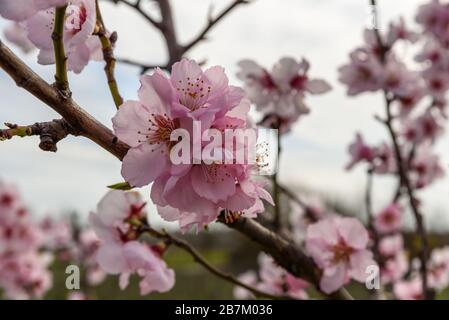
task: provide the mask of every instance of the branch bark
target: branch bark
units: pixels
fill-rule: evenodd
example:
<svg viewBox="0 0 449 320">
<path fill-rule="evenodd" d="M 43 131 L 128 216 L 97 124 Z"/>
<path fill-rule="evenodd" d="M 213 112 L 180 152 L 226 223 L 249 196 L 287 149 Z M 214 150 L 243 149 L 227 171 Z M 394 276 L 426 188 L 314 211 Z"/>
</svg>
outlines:
<svg viewBox="0 0 449 320">
<path fill-rule="evenodd" d="M 70 134 L 76 134 L 68 123 L 63 119 L 56 119 L 49 122 L 36 123 L 28 126 L 19 126 L 16 124 L 4 123 L 9 129 L 0 129 L 0 140 L 8 140 L 15 136 L 21 137 L 34 136 L 39 136 L 41 140 L 39 146 L 43 151 L 57 152 L 57 143 Z"/>
</svg>

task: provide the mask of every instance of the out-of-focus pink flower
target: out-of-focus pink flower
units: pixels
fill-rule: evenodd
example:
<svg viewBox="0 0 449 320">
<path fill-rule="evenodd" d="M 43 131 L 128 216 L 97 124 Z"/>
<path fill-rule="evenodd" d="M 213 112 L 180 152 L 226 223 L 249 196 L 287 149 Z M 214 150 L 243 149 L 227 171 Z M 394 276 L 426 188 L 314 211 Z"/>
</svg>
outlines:
<svg viewBox="0 0 449 320">
<path fill-rule="evenodd" d="M 437 115 L 432 109 L 428 109 L 427 111 L 415 119 L 412 120 L 405 123 L 404 135 L 407 139 L 407 140 L 416 144 L 419 144 L 425 141 L 428 141 L 432 143 L 443 133 L 443 126 L 441 122 L 441 115 Z"/>
<path fill-rule="evenodd" d="M 409 42 L 414 43 L 419 40 L 419 35 L 415 32 L 411 31 L 407 26 L 403 17 L 400 17 L 399 21 L 390 23 L 388 31 L 386 41 L 386 46 L 391 47 L 399 40 L 404 40 Z"/>
<path fill-rule="evenodd" d="M 384 262 L 381 269 L 380 278 L 382 283 L 385 284 L 393 283 L 397 281 L 401 280 L 408 270 L 409 266 L 409 262 L 408 261 L 407 256 L 403 250 L 394 256 L 387 259 Z"/>
<path fill-rule="evenodd" d="M 13 22 L 7 26 L 4 30 L 4 35 L 7 40 L 22 50 L 25 54 L 29 53 L 35 49 L 35 47 L 31 41 L 27 37 L 27 33 L 25 29 L 22 24 L 17 22 Z"/>
<path fill-rule="evenodd" d="M 246 284 L 258 289 L 263 292 L 279 296 L 289 296 L 295 299 L 307 299 L 308 296 L 305 290 L 310 286 L 305 280 L 295 277 L 277 265 L 271 257 L 262 253 L 258 257 L 259 266 L 258 279 L 256 271 L 247 271 L 239 276 L 239 280 Z M 235 297 L 239 299 L 250 299 L 255 297 L 246 289 L 236 287 L 234 290 Z"/>
<path fill-rule="evenodd" d="M 45 247 L 49 249 L 54 250 L 69 248 L 72 244 L 72 231 L 69 224 L 65 221 L 56 221 L 50 217 L 46 217 L 40 222 L 40 226 L 44 239 Z"/>
<path fill-rule="evenodd" d="M 106 272 L 112 274 L 120 274 L 119 284 L 122 289 L 127 288 L 129 281 L 129 277 L 132 273 L 136 273 L 141 277 L 140 284 L 140 291 L 143 296 L 154 291 L 161 292 L 169 291 L 174 285 L 174 271 L 168 268 L 158 253 L 148 245 L 138 241 L 139 236 L 138 231 L 134 226 L 133 222 L 145 220 L 143 209 L 145 204 L 137 193 L 114 190 L 108 193 L 100 202 L 97 208 L 97 213 L 91 213 L 89 218 L 91 225 L 100 240 L 100 246 L 97 252 L 97 260 L 101 268 Z"/>
<path fill-rule="evenodd" d="M 402 207 L 396 203 L 392 203 L 383 209 L 375 216 L 374 221 L 374 225 L 377 231 L 382 234 L 385 234 L 394 232 L 399 231 L 402 221 Z"/>
<path fill-rule="evenodd" d="M 239 62 L 240 70 L 237 76 L 244 81 L 246 90 L 250 99 L 256 106 L 258 111 L 263 112 L 263 120 L 260 124 L 267 127 L 278 128 L 282 134 L 289 131 L 294 122 L 298 120 L 300 116 L 309 112 L 309 108 L 304 103 L 305 94 L 323 94 L 329 91 L 331 87 L 327 82 L 321 79 L 311 79 L 308 74 L 310 67 L 309 62 L 304 58 L 299 62 L 290 57 L 283 57 L 275 64 L 270 72 L 265 69 L 252 60 L 243 60 Z"/>
<path fill-rule="evenodd" d="M 352 169 L 357 163 L 364 161 L 371 163 L 374 159 L 376 154 L 375 149 L 371 147 L 365 143 L 361 134 L 357 132 L 355 140 L 349 147 L 348 149 L 350 156 L 351 154 L 351 159 L 346 168 L 348 170 Z"/>
<path fill-rule="evenodd" d="M 373 259 L 372 253 L 367 248 L 369 238 L 368 233 L 361 223 L 357 219 L 351 218 L 332 217 L 313 224 L 308 228 L 305 242 L 307 251 L 311 256 L 315 262 L 323 271 L 320 283 L 321 290 L 328 294 L 334 292 L 344 285 L 349 282 L 351 278 L 361 282 L 365 282 L 367 278 L 366 267 L 376 264 Z"/>
<path fill-rule="evenodd" d="M 379 251 L 382 256 L 387 257 L 391 257 L 395 255 L 403 250 L 403 238 L 401 234 L 396 235 L 384 237 L 380 240 L 379 245 Z"/>
<path fill-rule="evenodd" d="M 409 169 L 410 171 L 410 178 L 415 188 L 422 188 L 430 184 L 435 181 L 435 180 L 444 176 L 444 171 L 440 163 L 439 156 L 433 152 L 428 144 L 423 144 L 417 149 L 416 154 L 412 161 Z"/>
<path fill-rule="evenodd" d="M 384 142 L 379 145 L 380 146 L 375 147 L 375 158 L 373 162 L 373 168 L 375 173 L 380 174 L 388 174 L 396 172 L 396 162 L 394 152 L 392 146 Z"/>
<path fill-rule="evenodd" d="M 431 257 L 429 262 L 428 271 L 428 278 L 429 286 L 438 290 L 442 290 L 446 288 L 449 284 L 449 247 L 443 247 L 445 248 L 440 248 L 432 250 Z"/>
<path fill-rule="evenodd" d="M 7 19 L 18 21 L 22 21 L 32 16 L 38 12 L 38 11 L 48 9 L 52 7 L 59 7 L 67 4 L 68 0 L 2 0 L 0 3 L 0 15 Z"/>
<path fill-rule="evenodd" d="M 413 278 L 414 279 L 397 282 L 394 285 L 394 293 L 397 299 L 402 300 L 422 300 L 423 298 L 422 285 L 422 281 L 420 277 L 417 276 Z"/>
<path fill-rule="evenodd" d="M 449 22 L 449 9 L 446 4 L 442 3 L 438 0 L 433 0 L 430 2 L 422 5 L 418 8 L 418 12 L 416 17 L 416 21 L 423 26 L 424 32 L 432 35 L 445 46 L 449 46 L 449 37 L 447 34 L 447 26 Z"/>
<path fill-rule="evenodd" d="M 307 229 L 309 225 L 319 220 L 324 218 L 327 214 L 325 206 L 321 199 L 317 197 L 310 197 L 304 199 L 304 206 L 300 206 L 297 202 L 290 202 L 290 209 L 291 213 L 289 217 L 292 228 L 292 235 L 294 239 L 298 244 L 302 244 L 305 239 Z"/>
<path fill-rule="evenodd" d="M 76 73 L 80 73 L 92 58 L 97 57 L 98 46 L 94 44 L 99 42 L 98 37 L 92 35 L 95 27 L 96 19 L 96 7 L 95 0 L 72 0 L 66 12 L 67 18 L 64 24 L 64 44 L 68 68 Z M 55 63 L 53 44 L 51 35 L 52 35 L 54 24 L 55 9 L 41 10 L 25 21 L 25 26 L 27 30 L 29 40 L 40 50 L 38 58 L 38 63 L 46 65 Z"/>
<path fill-rule="evenodd" d="M 347 94 L 350 96 L 354 96 L 366 92 L 373 92 L 379 90 L 382 86 L 382 82 L 383 76 L 382 71 L 382 67 L 377 58 L 364 49 L 357 49 L 350 54 L 350 63 L 339 68 L 339 79 L 343 84 L 347 85 Z"/>
<path fill-rule="evenodd" d="M 81 291 L 70 291 L 67 297 L 67 300 L 88 300 L 87 295 Z"/>
</svg>

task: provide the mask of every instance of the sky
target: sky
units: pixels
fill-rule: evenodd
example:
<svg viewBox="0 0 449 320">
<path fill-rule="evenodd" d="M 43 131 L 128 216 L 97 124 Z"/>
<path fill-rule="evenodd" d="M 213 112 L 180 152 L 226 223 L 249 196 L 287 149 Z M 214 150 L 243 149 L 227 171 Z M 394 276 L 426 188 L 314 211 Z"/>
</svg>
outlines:
<svg viewBox="0 0 449 320">
<path fill-rule="evenodd" d="M 224 66 L 232 84 L 241 85 L 236 75 L 238 60 L 250 58 L 269 68 L 282 56 L 305 57 L 311 62 L 311 76 L 326 79 L 334 88 L 329 94 L 308 98 L 307 102 L 312 112 L 301 120 L 283 142 L 283 153 L 281 159 L 280 179 L 283 183 L 307 188 L 354 205 L 359 204 L 363 196 L 366 177 L 362 167 L 348 173 L 343 169 L 348 160 L 347 146 L 353 139 L 355 131 L 362 131 L 369 143 L 376 143 L 387 139 L 385 129 L 372 118 L 383 111 L 382 98 L 379 94 L 365 94 L 355 98 L 346 97 L 344 87 L 338 83 L 338 68 L 348 60 L 348 53 L 362 42 L 362 32 L 369 18 L 368 0 L 253 0 L 251 4 L 237 8 L 210 32 L 208 41 L 200 44 L 190 52 L 189 57 L 207 61 L 206 65 L 220 65 Z M 119 161 L 87 139 L 70 137 L 59 143 L 57 153 L 42 152 L 38 148 L 38 138 L 32 137 L 0 143 L 0 179 L 17 184 L 30 207 L 38 216 L 49 213 L 56 214 L 75 210 L 85 217 L 107 190 L 105 186 L 122 181 Z M 159 33 L 129 8 L 101 2 L 102 10 L 108 29 L 117 31 L 119 36 L 116 51 L 116 57 L 129 58 L 149 64 L 163 64 L 167 57 L 163 40 Z M 70 82 L 75 100 L 89 112 L 110 127 L 115 108 L 108 92 L 102 63 L 92 63 L 79 75 L 70 74 Z M 58 118 L 57 114 L 26 92 L 16 87 L 8 76 L 0 70 L 0 122 L 26 124 Z M 204 25 L 209 11 L 217 12 L 232 1 L 193 0 L 172 0 L 179 41 L 185 43 L 192 39 Z M 427 221 L 435 229 L 449 229 L 449 177 L 439 181 L 421 194 Z M 412 24 L 417 5 L 427 2 L 420 0 L 378 0 L 382 27 L 390 20 L 402 15 Z M 127 99 L 134 99 L 137 95 L 139 69 L 119 64 L 116 70 L 121 93 Z M 374 182 L 374 209 L 384 207 L 390 197 L 393 181 L 383 178 Z M 38 66 L 35 53 L 28 56 L 20 55 L 37 73 L 51 83 L 53 75 L 53 66 Z M 446 168 L 449 162 L 448 135 L 437 146 Z M 147 10 L 157 18 L 157 7 L 150 2 Z M 0 19 L 0 30 L 7 22 Z M 143 189 L 143 194 L 148 199 L 148 189 Z"/>
</svg>

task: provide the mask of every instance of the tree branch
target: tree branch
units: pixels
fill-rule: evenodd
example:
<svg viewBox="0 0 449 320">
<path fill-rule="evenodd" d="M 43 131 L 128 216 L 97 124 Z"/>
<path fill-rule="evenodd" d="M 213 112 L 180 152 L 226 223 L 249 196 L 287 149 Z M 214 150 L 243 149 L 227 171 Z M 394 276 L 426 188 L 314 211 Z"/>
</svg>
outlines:
<svg viewBox="0 0 449 320">
<path fill-rule="evenodd" d="M 41 141 L 39 147 L 44 151 L 57 152 L 57 143 L 68 135 L 71 134 L 75 134 L 70 125 L 63 119 L 56 119 L 49 122 L 36 123 L 28 126 L 18 126 L 17 124 L 5 123 L 5 125 L 9 129 L 0 129 L 0 140 L 8 140 L 15 136 L 21 137 L 34 136 L 39 136 Z"/>
<path fill-rule="evenodd" d="M 312 259 L 307 256 L 299 247 L 261 225 L 254 220 L 241 217 L 241 218 L 231 223 L 227 222 L 224 214 L 220 214 L 218 221 L 224 224 L 228 227 L 237 231 L 245 235 L 261 246 L 262 250 L 274 258 L 275 262 L 295 276 L 303 278 L 313 284 L 320 292 L 319 285 L 321 275 L 319 270 L 315 265 Z M 351 296 L 344 288 L 329 296 L 333 299 L 353 300 Z"/>
<path fill-rule="evenodd" d="M 219 14 L 214 18 L 210 16 L 209 16 L 207 25 L 204 28 L 196 37 L 183 48 L 184 53 L 188 52 L 191 49 L 200 42 L 206 38 L 208 32 L 222 19 L 238 6 L 242 4 L 247 4 L 251 1 L 247 0 L 235 0 Z"/>
<path fill-rule="evenodd" d="M 129 7 L 133 9 L 140 15 L 148 22 L 155 27 L 160 30 L 161 28 L 161 22 L 157 21 L 144 11 L 140 4 L 141 4 L 141 1 L 136 1 L 136 3 L 132 3 L 126 0 L 104 0 L 115 4 L 122 4 Z"/>
<path fill-rule="evenodd" d="M 117 83 L 115 77 L 115 70 L 116 60 L 114 56 L 113 45 L 117 39 L 117 33 L 113 32 L 110 39 L 107 35 L 106 28 L 104 23 L 99 5 L 99 1 L 96 0 L 96 4 L 97 24 L 98 30 L 97 34 L 100 40 L 102 47 L 103 57 L 106 64 L 104 69 L 108 82 L 108 86 L 114 101 L 115 105 L 117 109 L 123 104 L 123 100 L 120 94 Z"/>
<path fill-rule="evenodd" d="M 62 116 L 65 121 L 71 126 L 71 134 L 84 136 L 90 139 L 114 155 L 121 160 L 129 149 L 127 145 L 119 141 L 111 131 L 81 108 L 72 98 L 63 96 L 60 91 L 45 81 L 27 66 L 0 40 L 0 67 L 11 76 L 18 86 L 23 88 L 45 103 Z"/>
<path fill-rule="evenodd" d="M 223 272 L 212 265 L 192 246 L 186 241 L 182 239 L 177 238 L 171 235 L 166 232 L 160 232 L 146 225 L 147 226 L 142 227 L 140 231 L 149 233 L 153 237 L 163 240 L 167 242 L 167 244 L 172 244 L 179 248 L 180 248 L 189 253 L 194 259 L 197 262 L 201 265 L 207 270 L 218 277 L 233 284 L 241 287 L 253 293 L 257 297 L 267 298 L 272 299 L 292 299 L 291 297 L 285 296 L 278 296 L 267 293 L 259 290 L 242 282 L 233 276 L 224 272 Z"/>
<path fill-rule="evenodd" d="M 143 74 L 149 70 L 160 68 L 164 70 L 170 71 L 170 67 L 166 65 L 161 66 L 155 65 L 150 65 L 135 61 L 130 59 L 122 58 L 117 58 L 117 60 L 118 62 L 141 68 L 141 74 Z"/>
</svg>

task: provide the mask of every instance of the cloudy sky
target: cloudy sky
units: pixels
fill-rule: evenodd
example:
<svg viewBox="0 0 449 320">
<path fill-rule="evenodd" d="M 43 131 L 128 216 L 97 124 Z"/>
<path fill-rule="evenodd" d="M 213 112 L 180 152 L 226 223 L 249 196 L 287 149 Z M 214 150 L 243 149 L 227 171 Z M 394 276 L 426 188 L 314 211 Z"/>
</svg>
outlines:
<svg viewBox="0 0 449 320">
<path fill-rule="evenodd" d="M 347 61 L 348 52 L 361 42 L 362 29 L 367 23 L 369 8 L 365 0 L 254 0 L 252 4 L 237 9 L 211 31 L 209 41 L 199 44 L 189 55 L 198 60 L 207 59 L 207 65 L 224 65 L 232 83 L 239 84 L 235 76 L 237 62 L 244 58 L 251 58 L 268 67 L 283 56 L 306 57 L 312 64 L 311 75 L 328 79 L 334 90 L 328 94 L 307 99 L 313 113 L 301 120 L 284 142 L 281 169 L 281 180 L 330 194 L 349 203 L 359 203 L 362 196 L 366 177 L 362 169 L 347 174 L 343 169 L 347 159 L 346 146 L 353 138 L 355 131 L 363 131 L 368 141 L 375 143 L 387 138 L 383 128 L 372 117 L 383 110 L 381 95 L 369 94 L 352 99 L 346 98 L 344 89 L 338 82 L 337 68 Z M 75 210 L 85 215 L 94 208 L 98 200 L 106 191 L 105 186 L 120 181 L 120 162 L 86 139 L 70 137 L 59 144 L 59 151 L 55 154 L 40 152 L 37 138 L 16 139 L 0 143 L 0 178 L 18 185 L 30 206 L 38 214 Z M 165 46 L 159 33 L 128 8 L 102 3 L 104 16 L 109 29 L 118 31 L 117 57 L 130 58 L 150 64 L 164 63 L 166 56 Z M 108 92 L 101 63 L 91 63 L 81 75 L 71 75 L 70 80 L 75 99 L 91 113 L 109 126 L 115 109 Z M 0 121 L 27 124 L 57 118 L 56 114 L 29 94 L 17 88 L 4 73 L 0 71 Z M 187 42 L 204 26 L 211 4 L 215 13 L 231 1 L 219 0 L 173 0 L 173 4 L 177 30 L 181 41 Z M 422 195 L 430 224 L 440 227 L 449 227 L 448 201 L 449 179 L 438 181 Z M 411 24 L 417 6 L 426 1 L 418 0 L 379 0 L 382 25 L 402 14 Z M 117 69 L 120 88 L 125 98 L 135 98 L 138 87 L 138 69 L 120 64 Z M 388 189 L 392 181 L 380 180 L 375 185 L 376 207 L 384 206 L 389 196 Z M 36 65 L 36 55 L 22 56 L 28 64 L 48 81 L 52 80 L 53 68 Z M 445 167 L 449 163 L 448 140 L 446 136 L 438 145 Z M 157 18 L 157 8 L 150 3 L 149 10 Z M 0 17 L 0 28 L 7 24 Z"/>
</svg>

